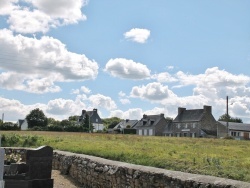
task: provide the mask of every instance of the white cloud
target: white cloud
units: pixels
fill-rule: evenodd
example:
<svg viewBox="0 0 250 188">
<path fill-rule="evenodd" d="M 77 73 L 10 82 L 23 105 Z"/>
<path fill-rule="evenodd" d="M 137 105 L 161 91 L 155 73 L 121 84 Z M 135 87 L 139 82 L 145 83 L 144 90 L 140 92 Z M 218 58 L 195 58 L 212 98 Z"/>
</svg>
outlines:
<svg viewBox="0 0 250 188">
<path fill-rule="evenodd" d="M 80 114 L 82 109 L 86 107 L 85 106 L 84 103 L 77 104 L 76 101 L 59 98 L 60 99 L 55 99 L 48 102 L 46 112 L 55 115 L 66 115 L 70 116 L 71 115 L 75 115 Z"/>
<path fill-rule="evenodd" d="M 152 78 L 157 80 L 158 82 L 165 83 L 176 82 L 179 80 L 167 72 L 163 72 L 163 73 L 156 74 L 152 76 Z"/>
<path fill-rule="evenodd" d="M 33 33 L 40 32 L 47 33 L 51 27 L 56 27 L 64 25 L 73 24 L 80 22 L 78 21 L 86 20 L 86 16 L 81 12 L 81 8 L 87 4 L 87 0 L 77 0 L 73 1 L 61 0 L 54 1 L 46 0 L 23 0 L 26 2 L 24 3 L 20 0 L 10 0 L 12 1 L 1 0 L 0 5 L 0 15 L 3 15 L 7 16 L 7 23 L 10 25 L 10 29 L 16 32 L 21 33 Z"/>
<path fill-rule="evenodd" d="M 120 91 L 118 95 L 121 97 L 125 97 L 126 95 L 124 92 Z"/>
<path fill-rule="evenodd" d="M 56 82 L 60 82 L 81 80 L 82 81 L 90 79 L 95 79 L 98 73 L 98 66 L 96 62 L 88 59 L 85 55 L 73 53 L 67 50 L 64 44 L 58 40 L 51 37 L 44 36 L 40 39 L 25 37 L 21 35 L 15 35 L 10 31 L 5 29 L 0 31 L 0 58 L 5 61 L 0 64 L 0 69 L 2 69 L 0 80 L 0 87 L 8 89 L 12 89 L 23 90 L 35 93 L 56 92 L 60 91 L 60 87 L 55 85 Z"/>
<path fill-rule="evenodd" d="M 150 70 L 147 67 L 147 66 L 140 63 L 137 63 L 132 60 L 128 60 L 123 58 L 118 58 L 114 59 L 110 59 L 107 63 L 105 69 L 105 71 L 109 72 L 112 76 L 121 78 L 132 79 L 136 80 L 139 79 L 144 79 L 149 78 L 150 74 Z"/>
<path fill-rule="evenodd" d="M 110 97 L 99 94 L 95 94 L 97 95 L 92 95 L 89 97 L 89 101 L 91 102 L 93 107 L 96 108 L 104 108 L 108 110 L 116 109 L 117 108 L 116 104 Z"/>
<path fill-rule="evenodd" d="M 120 99 L 120 101 L 123 105 L 128 104 L 130 104 L 132 102 L 128 99 Z"/>
<path fill-rule="evenodd" d="M 141 119 L 143 115 L 143 112 L 141 108 L 132 108 L 134 109 L 130 109 L 126 111 L 118 110 L 111 111 L 109 117 L 118 117 L 122 119 L 126 119 L 137 120 Z"/>
<path fill-rule="evenodd" d="M 16 6 L 13 4 L 19 1 L 17 0 L 1 0 L 0 3 L 0 15 L 7 15 L 11 13 L 9 12 L 12 12 L 15 8 L 16 10 Z"/>
<path fill-rule="evenodd" d="M 82 92 L 87 94 L 91 93 L 91 90 L 88 88 L 84 86 L 82 86 L 81 89 Z"/>
<path fill-rule="evenodd" d="M 18 10 L 12 11 L 13 13 L 9 16 L 8 21 L 8 22 L 10 29 L 16 32 L 21 33 L 33 33 L 40 32 L 44 33 L 48 32 L 50 27 L 54 26 L 53 21 L 49 16 L 38 10 L 31 11 L 27 9 L 25 10 Z"/>
<path fill-rule="evenodd" d="M 175 96 L 173 92 L 167 88 L 169 87 L 167 86 L 165 86 L 160 83 L 154 82 L 152 83 L 150 83 L 145 86 L 136 86 L 132 88 L 131 95 L 133 97 L 138 97 L 144 99 L 156 101 L 158 101 L 171 97 Z"/>
<path fill-rule="evenodd" d="M 146 29 L 132 28 L 134 29 L 132 29 L 129 31 L 125 33 L 124 32 L 124 37 L 127 39 L 131 40 L 135 42 L 141 43 L 145 43 L 149 37 L 150 35 L 150 30 Z"/>
</svg>

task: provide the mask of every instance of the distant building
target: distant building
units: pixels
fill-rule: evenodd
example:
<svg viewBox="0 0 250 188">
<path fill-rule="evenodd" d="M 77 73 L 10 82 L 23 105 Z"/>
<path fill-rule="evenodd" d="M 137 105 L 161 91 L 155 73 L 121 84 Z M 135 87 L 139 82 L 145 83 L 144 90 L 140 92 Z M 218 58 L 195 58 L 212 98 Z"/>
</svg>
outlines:
<svg viewBox="0 0 250 188">
<path fill-rule="evenodd" d="M 228 122 L 228 135 L 233 137 L 238 140 L 250 140 L 250 124 L 240 123 L 232 122 Z M 227 128 L 227 122 L 223 121 L 218 121 L 218 124 L 220 124 L 224 126 L 226 130 Z"/>
<path fill-rule="evenodd" d="M 166 118 L 165 120 L 164 114 L 159 114 L 161 115 L 143 115 L 143 118 L 137 123 L 135 127 L 138 135 L 151 136 L 162 136 L 163 131 L 167 123 Z"/>
<path fill-rule="evenodd" d="M 186 137 L 217 137 L 218 135 L 218 129 L 225 131 L 225 129 L 223 126 L 219 125 L 215 119 L 212 114 L 212 107 L 210 106 L 204 106 L 203 109 L 194 109 L 188 110 L 185 108 L 178 107 L 178 114 L 174 120 L 172 122 L 167 124 L 163 133 L 163 135 L 167 136 Z"/>
<path fill-rule="evenodd" d="M 133 120 L 125 119 L 127 120 L 123 120 L 116 125 L 112 130 L 113 133 L 124 133 L 124 130 L 127 129 L 133 129 L 136 125 L 138 122 L 138 120 Z"/>
<path fill-rule="evenodd" d="M 20 127 L 20 130 L 28 130 L 28 123 L 26 119 L 19 119 L 17 122 L 17 126 Z"/>
<path fill-rule="evenodd" d="M 99 117 L 97 109 L 93 109 L 93 111 L 90 111 L 82 110 L 82 114 L 79 116 L 78 120 L 78 124 L 82 123 L 82 121 L 83 123 L 86 116 L 86 113 L 89 117 L 89 121 L 92 125 L 94 129 L 93 130 L 94 132 L 99 131 L 103 131 L 104 127 L 104 126 L 100 117 Z"/>
</svg>

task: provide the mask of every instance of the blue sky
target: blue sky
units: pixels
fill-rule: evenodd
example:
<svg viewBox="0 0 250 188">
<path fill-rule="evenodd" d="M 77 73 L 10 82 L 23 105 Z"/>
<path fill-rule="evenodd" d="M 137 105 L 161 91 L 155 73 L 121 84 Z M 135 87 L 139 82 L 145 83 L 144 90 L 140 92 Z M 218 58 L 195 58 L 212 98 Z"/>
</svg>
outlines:
<svg viewBox="0 0 250 188">
<path fill-rule="evenodd" d="M 140 119 L 143 114 L 155 114 L 164 113 L 166 117 L 176 117 L 178 107 L 184 107 L 188 109 L 199 109 L 206 105 L 211 105 L 213 109 L 213 114 L 216 119 L 226 111 L 226 96 L 229 96 L 229 112 L 231 116 L 241 118 L 245 123 L 250 123 L 250 10 L 250 1 L 246 0 L 206 0 L 202 1 L 194 0 L 187 1 L 183 0 L 172 1 L 164 0 L 127 0 L 111 1 L 77 0 L 73 1 L 59 0 L 52 3 L 48 0 L 1 0 L 0 7 L 0 113 L 5 115 L 5 121 L 15 121 L 23 118 L 34 108 L 41 108 L 47 116 L 60 120 L 65 119 L 72 115 L 80 115 L 82 109 L 90 110 L 97 107 L 102 118 L 113 117 Z"/>
</svg>

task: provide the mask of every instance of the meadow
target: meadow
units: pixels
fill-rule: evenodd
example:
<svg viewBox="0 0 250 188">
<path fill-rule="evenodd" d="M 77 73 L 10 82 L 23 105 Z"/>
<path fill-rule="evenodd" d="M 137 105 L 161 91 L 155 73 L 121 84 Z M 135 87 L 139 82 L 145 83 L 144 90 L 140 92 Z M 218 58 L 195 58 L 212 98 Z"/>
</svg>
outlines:
<svg viewBox="0 0 250 188">
<path fill-rule="evenodd" d="M 84 133 L 50 132 L 44 132 L 22 131 L 18 132 L 6 131 L 1 131 L 2 139 L 2 146 L 8 146 L 12 147 L 16 146 L 29 147 L 37 147 L 43 145 L 49 145 L 55 149 L 103 157 L 103 158 L 148 166 L 152 166 L 165 169 L 221 177 L 250 182 L 250 142 L 224 139 L 187 138 L 142 136 L 132 135 L 123 135 Z"/>
</svg>

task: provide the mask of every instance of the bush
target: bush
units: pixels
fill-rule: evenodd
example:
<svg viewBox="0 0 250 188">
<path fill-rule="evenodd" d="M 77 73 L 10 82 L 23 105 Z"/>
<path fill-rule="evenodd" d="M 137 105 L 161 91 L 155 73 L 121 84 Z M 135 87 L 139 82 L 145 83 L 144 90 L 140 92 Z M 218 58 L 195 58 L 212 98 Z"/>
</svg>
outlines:
<svg viewBox="0 0 250 188">
<path fill-rule="evenodd" d="M 45 127 L 35 126 L 29 129 L 31 131 L 48 131 L 48 127 Z"/>
<path fill-rule="evenodd" d="M 0 130 L 20 130 L 20 128 L 16 125 L 18 124 L 14 124 L 11 122 L 6 122 L 1 125 L 0 126 Z"/>
<path fill-rule="evenodd" d="M 55 131 L 60 132 L 64 131 L 63 127 L 59 125 L 51 125 L 53 126 L 48 126 L 48 131 Z"/>
</svg>

